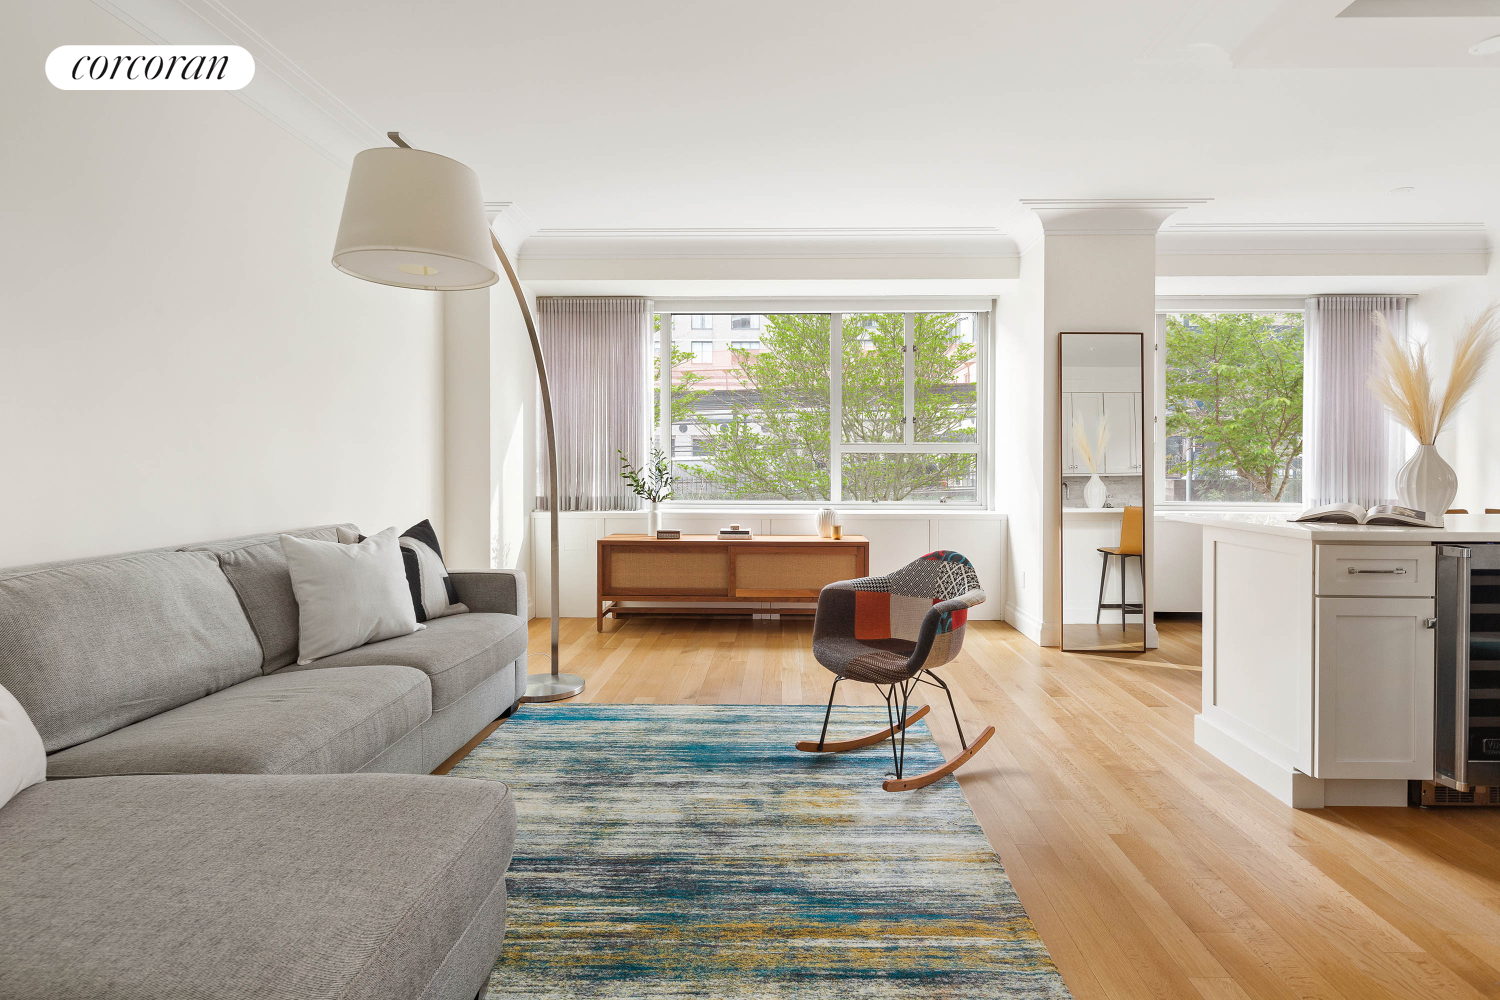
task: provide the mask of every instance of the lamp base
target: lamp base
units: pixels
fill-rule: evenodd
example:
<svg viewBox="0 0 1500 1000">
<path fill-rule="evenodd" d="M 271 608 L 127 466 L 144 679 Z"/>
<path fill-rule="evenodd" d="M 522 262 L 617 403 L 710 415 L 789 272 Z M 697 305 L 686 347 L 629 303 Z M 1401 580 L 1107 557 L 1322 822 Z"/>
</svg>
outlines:
<svg viewBox="0 0 1500 1000">
<path fill-rule="evenodd" d="M 567 699 L 582 693 L 585 687 L 585 680 L 578 675 L 568 674 L 537 673 L 528 675 L 525 695 L 521 698 L 521 702 L 549 702 Z"/>
</svg>

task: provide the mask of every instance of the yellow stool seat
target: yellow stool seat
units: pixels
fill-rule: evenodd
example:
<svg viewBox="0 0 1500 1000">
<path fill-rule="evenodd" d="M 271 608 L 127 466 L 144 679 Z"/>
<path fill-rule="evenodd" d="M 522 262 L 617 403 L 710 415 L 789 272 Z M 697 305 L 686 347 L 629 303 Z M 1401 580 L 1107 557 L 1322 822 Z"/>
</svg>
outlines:
<svg viewBox="0 0 1500 1000">
<path fill-rule="evenodd" d="M 1125 568 L 1129 558 L 1136 558 L 1141 562 L 1142 584 L 1144 590 L 1144 519 L 1142 506 L 1128 506 L 1123 509 L 1120 544 L 1112 547 L 1098 547 L 1097 551 L 1104 556 L 1101 571 L 1100 591 L 1096 608 L 1096 625 L 1105 608 L 1120 610 L 1123 627 L 1127 613 L 1144 614 L 1143 604 L 1127 603 L 1125 598 L 1126 576 Z M 1110 558 L 1120 558 L 1120 601 L 1116 603 L 1105 603 L 1103 599 Z"/>
</svg>

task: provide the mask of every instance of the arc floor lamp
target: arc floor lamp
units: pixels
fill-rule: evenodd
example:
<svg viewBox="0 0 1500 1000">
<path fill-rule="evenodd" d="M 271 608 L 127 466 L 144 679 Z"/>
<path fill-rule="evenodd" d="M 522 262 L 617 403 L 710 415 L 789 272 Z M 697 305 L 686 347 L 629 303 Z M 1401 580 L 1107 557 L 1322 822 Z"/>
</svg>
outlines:
<svg viewBox="0 0 1500 1000">
<path fill-rule="evenodd" d="M 486 221 L 478 176 L 464 164 L 441 155 L 411 148 L 397 131 L 390 134 L 394 147 L 366 149 L 354 157 L 332 263 L 342 272 L 382 284 L 429 290 L 468 290 L 486 287 L 500 280 L 494 265 L 497 258 L 510 282 L 527 327 L 537 369 L 548 453 L 547 499 L 550 518 L 551 557 L 550 566 L 551 627 L 550 674 L 528 674 L 525 701 L 554 701 L 574 696 L 584 689 L 583 677 L 559 672 L 559 545 L 558 466 L 550 388 L 535 321 L 513 266 Z"/>
</svg>

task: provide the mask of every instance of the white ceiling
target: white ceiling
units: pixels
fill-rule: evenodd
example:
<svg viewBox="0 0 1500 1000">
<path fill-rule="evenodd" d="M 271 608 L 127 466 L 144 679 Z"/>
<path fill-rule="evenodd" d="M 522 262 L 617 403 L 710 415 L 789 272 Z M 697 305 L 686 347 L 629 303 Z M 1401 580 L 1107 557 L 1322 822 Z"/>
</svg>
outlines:
<svg viewBox="0 0 1500 1000">
<path fill-rule="evenodd" d="M 591 0 L 395 2 L 391 0 L 181 0 L 187 6 L 275 49 L 284 72 L 374 134 L 399 128 L 413 144 L 458 158 L 479 171 L 487 199 L 513 201 L 541 229 L 981 227 L 1006 225 L 1018 198 L 1212 197 L 1173 219 L 1185 223 L 1500 223 L 1500 129 L 1500 56 L 1470 57 L 1467 46 L 1500 30 L 1500 17 L 1336 17 L 1349 0 L 944 0 L 757 0 L 753 3 Z"/>
</svg>

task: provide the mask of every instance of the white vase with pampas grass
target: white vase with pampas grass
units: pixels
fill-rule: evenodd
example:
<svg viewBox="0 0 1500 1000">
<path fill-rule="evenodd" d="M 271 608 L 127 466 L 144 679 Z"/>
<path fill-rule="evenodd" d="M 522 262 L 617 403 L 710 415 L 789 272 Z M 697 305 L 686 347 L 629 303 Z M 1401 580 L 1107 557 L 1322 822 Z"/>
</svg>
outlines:
<svg viewBox="0 0 1500 1000">
<path fill-rule="evenodd" d="M 1101 415 L 1097 424 L 1095 438 L 1091 440 L 1082 424 L 1075 420 L 1072 427 L 1074 444 L 1078 456 L 1091 475 L 1083 490 L 1086 507 L 1093 509 L 1103 508 L 1107 498 L 1107 490 L 1096 470 L 1103 459 L 1108 441 L 1108 419 Z"/>
<path fill-rule="evenodd" d="M 1468 325 L 1456 343 L 1449 377 L 1441 395 L 1436 393 L 1424 346 L 1418 343 L 1403 349 L 1380 312 L 1371 314 L 1378 329 L 1370 386 L 1374 395 L 1417 440 L 1417 451 L 1398 472 L 1395 482 L 1399 504 L 1424 511 L 1430 523 L 1443 525 L 1444 516 L 1457 493 L 1457 476 L 1435 447 L 1436 439 L 1480 378 L 1496 343 L 1495 319 L 1500 306 L 1493 305 Z"/>
</svg>

